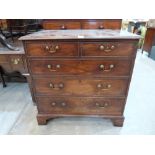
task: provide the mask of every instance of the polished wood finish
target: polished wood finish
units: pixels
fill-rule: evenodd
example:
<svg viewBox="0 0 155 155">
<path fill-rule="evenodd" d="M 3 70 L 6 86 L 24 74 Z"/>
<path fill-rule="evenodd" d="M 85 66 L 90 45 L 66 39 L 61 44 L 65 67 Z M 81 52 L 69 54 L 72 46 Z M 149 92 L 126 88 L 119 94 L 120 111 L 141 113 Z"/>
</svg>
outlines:
<svg viewBox="0 0 155 155">
<path fill-rule="evenodd" d="M 147 29 L 146 34 L 143 47 L 143 51 L 149 52 L 147 53 L 150 55 L 152 47 L 153 46 L 155 45 L 155 28 L 150 28 L 152 27 L 148 28 Z"/>
<path fill-rule="evenodd" d="M 73 96 L 71 95 L 76 96 L 125 96 L 127 93 L 127 88 L 128 80 L 124 79 L 116 79 L 90 78 L 91 79 L 88 78 L 84 79 L 78 78 L 78 80 L 73 78 L 64 78 L 66 77 L 60 78 L 55 78 L 49 77 L 51 78 L 40 78 L 42 79 L 35 78 L 34 82 L 35 86 L 36 94 L 41 95 L 41 94 L 46 95 L 51 95 L 49 96 L 57 95 L 62 94 L 60 95 Z"/>
<path fill-rule="evenodd" d="M 38 109 L 39 112 L 42 113 L 52 113 L 60 115 L 62 114 L 65 115 L 97 115 L 116 115 L 121 116 L 123 112 L 124 102 L 125 99 L 123 98 L 103 98 L 81 97 L 72 97 L 68 98 L 64 97 L 53 97 L 49 98 L 41 97 L 37 97 Z"/>
<path fill-rule="evenodd" d="M 91 56 L 95 57 L 96 55 L 96 57 L 107 56 L 131 56 L 135 53 L 132 52 L 135 50 L 135 44 L 136 43 L 132 42 L 126 41 L 128 42 L 95 42 L 97 43 L 93 42 L 90 42 L 81 44 L 81 46 L 80 46 L 82 50 L 82 56 Z M 123 49 L 127 48 L 126 49 L 126 50 Z"/>
<path fill-rule="evenodd" d="M 53 19 L 49 20 L 43 20 L 43 22 L 42 24 L 44 29 L 49 30 L 55 29 L 59 30 L 72 29 L 121 29 L 122 20 L 120 19 Z"/>
<path fill-rule="evenodd" d="M 38 74 L 63 75 L 88 75 L 107 76 L 114 76 L 112 75 L 119 76 L 129 76 L 132 66 L 132 60 L 127 61 L 127 59 L 116 59 L 113 58 L 106 60 L 107 59 L 95 61 L 97 60 L 89 60 L 85 59 L 81 60 L 62 60 L 58 59 L 54 60 L 48 59 L 41 60 L 43 59 L 35 59 L 29 60 L 30 67 L 33 73 L 34 74 Z"/>
<path fill-rule="evenodd" d="M 40 57 L 45 56 L 60 57 L 64 56 L 62 57 L 68 57 L 68 56 L 72 57 L 74 56 L 78 56 L 78 43 L 74 42 L 73 43 L 71 42 L 72 43 L 65 42 L 52 42 L 46 41 L 48 42 L 37 41 L 39 42 L 31 43 L 33 42 L 29 43 L 31 42 L 26 43 L 26 45 L 25 45 L 28 52 L 28 55 L 31 56 L 36 56 Z"/>
<path fill-rule="evenodd" d="M 137 44 L 139 40 L 139 36 L 129 33 L 125 34 L 116 30 L 111 31 L 107 30 L 89 30 L 91 31 L 83 30 L 64 30 L 66 31 L 58 30 L 47 30 L 42 32 L 20 38 L 23 40 L 27 58 L 28 69 L 31 77 L 34 94 L 38 110 L 37 120 L 39 125 L 46 124 L 48 120 L 52 118 L 72 116 L 79 116 L 102 117 L 111 119 L 115 126 L 122 126 L 124 119 L 123 113 L 127 97 L 137 48 Z M 46 45 L 50 46 L 55 45 L 51 49 L 56 52 L 49 53 L 45 50 Z M 60 46 L 57 50 L 53 49 L 56 45 Z M 85 36 L 79 39 L 78 35 Z"/>
<path fill-rule="evenodd" d="M 63 29 L 61 30 L 70 29 L 80 29 L 81 27 L 81 23 L 80 22 L 76 22 L 64 21 L 65 22 L 61 21 L 54 21 L 50 22 L 48 21 L 44 21 L 43 24 L 43 28 L 46 29 Z"/>
</svg>

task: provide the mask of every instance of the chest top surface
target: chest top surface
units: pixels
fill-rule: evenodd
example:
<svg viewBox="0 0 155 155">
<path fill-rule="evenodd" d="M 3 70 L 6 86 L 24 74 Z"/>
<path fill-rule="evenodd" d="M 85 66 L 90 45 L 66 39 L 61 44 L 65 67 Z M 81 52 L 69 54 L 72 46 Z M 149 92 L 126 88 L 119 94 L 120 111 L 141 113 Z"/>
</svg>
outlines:
<svg viewBox="0 0 155 155">
<path fill-rule="evenodd" d="M 19 40 L 42 40 L 46 39 L 48 40 L 53 39 L 51 40 L 59 39 L 57 40 L 66 39 L 74 39 L 76 40 L 81 39 L 79 40 L 88 39 L 138 39 L 142 38 L 140 36 L 126 31 L 120 30 L 115 30 L 106 29 L 102 30 L 44 30 L 27 35 L 20 38 Z"/>
</svg>

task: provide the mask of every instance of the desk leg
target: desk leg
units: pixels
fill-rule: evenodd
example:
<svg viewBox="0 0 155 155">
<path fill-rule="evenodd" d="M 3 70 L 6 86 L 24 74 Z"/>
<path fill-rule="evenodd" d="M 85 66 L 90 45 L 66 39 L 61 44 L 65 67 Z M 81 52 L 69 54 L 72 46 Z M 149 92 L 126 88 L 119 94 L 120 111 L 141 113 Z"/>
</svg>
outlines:
<svg viewBox="0 0 155 155">
<path fill-rule="evenodd" d="M 0 77 L 2 81 L 3 87 L 3 88 L 7 86 L 5 82 L 1 68 L 0 69 Z"/>
</svg>

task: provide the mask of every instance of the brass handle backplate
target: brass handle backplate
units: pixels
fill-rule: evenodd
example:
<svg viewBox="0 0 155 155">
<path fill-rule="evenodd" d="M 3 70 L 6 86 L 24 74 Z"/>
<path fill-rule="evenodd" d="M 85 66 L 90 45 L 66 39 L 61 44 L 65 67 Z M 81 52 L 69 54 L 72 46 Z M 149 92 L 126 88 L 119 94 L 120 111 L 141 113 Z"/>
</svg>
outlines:
<svg viewBox="0 0 155 155">
<path fill-rule="evenodd" d="M 103 84 L 99 83 L 98 85 L 97 83 L 97 88 L 101 90 L 109 90 L 111 88 L 111 84 Z"/>
<path fill-rule="evenodd" d="M 51 45 L 45 45 L 45 49 L 44 47 L 45 51 L 46 51 L 52 54 L 58 52 L 56 51 L 60 49 L 59 45 L 55 45 L 53 44 Z"/>
<path fill-rule="evenodd" d="M 48 64 L 47 67 L 49 70 L 49 71 L 53 72 L 57 71 L 57 69 L 61 68 L 61 65 L 60 64 L 52 65 Z"/>
<path fill-rule="evenodd" d="M 53 102 L 49 104 L 53 107 L 60 106 L 65 107 L 67 104 L 65 102 L 59 103 Z"/>
<path fill-rule="evenodd" d="M 96 107 L 103 108 L 104 108 L 108 107 L 109 103 L 107 102 L 103 103 L 95 103 Z"/>
<path fill-rule="evenodd" d="M 19 64 L 20 60 L 19 58 L 15 58 L 17 59 L 13 59 L 11 60 L 14 65 L 15 65 Z"/>
<path fill-rule="evenodd" d="M 106 65 L 100 64 L 102 65 L 99 65 L 100 70 L 105 71 L 103 72 L 108 72 L 112 70 L 115 66 L 114 64 L 110 64 L 107 70 L 105 66 Z"/>
<path fill-rule="evenodd" d="M 110 52 L 116 48 L 115 45 L 110 45 L 112 46 L 106 45 L 100 45 L 99 48 L 100 50 L 106 52 Z"/>
<path fill-rule="evenodd" d="M 55 84 L 51 83 L 50 82 L 49 87 L 54 90 L 59 90 L 63 88 L 64 88 L 64 84 L 63 83 Z"/>
</svg>

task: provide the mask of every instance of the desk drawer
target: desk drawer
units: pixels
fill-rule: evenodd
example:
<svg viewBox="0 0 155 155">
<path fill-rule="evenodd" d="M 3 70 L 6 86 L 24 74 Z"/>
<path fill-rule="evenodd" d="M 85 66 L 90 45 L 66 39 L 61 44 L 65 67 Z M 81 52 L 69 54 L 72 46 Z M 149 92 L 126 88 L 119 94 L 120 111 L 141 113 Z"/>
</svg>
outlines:
<svg viewBox="0 0 155 155">
<path fill-rule="evenodd" d="M 73 79 L 75 78 L 59 77 L 53 77 L 49 78 L 38 78 L 34 79 L 34 82 L 37 95 L 38 94 L 58 95 L 66 95 L 73 96 L 71 95 L 84 96 L 99 96 L 108 95 L 121 96 L 125 96 L 127 91 L 128 81 L 128 79 L 113 79 L 93 78 L 86 78 L 88 79 L 83 78 Z"/>
<path fill-rule="evenodd" d="M 125 98 L 94 98 L 90 97 L 84 98 L 86 97 L 81 98 L 77 97 L 68 97 L 70 98 L 62 97 L 37 97 L 38 105 L 38 109 L 39 113 L 59 114 L 68 115 L 121 115 L 124 107 Z"/>
<path fill-rule="evenodd" d="M 79 46 L 82 48 L 82 56 L 93 56 L 97 57 L 106 56 L 133 56 L 136 54 L 134 54 L 136 49 L 135 48 L 135 42 L 126 42 L 122 43 L 116 42 L 89 42 L 87 43 L 83 43 Z"/>
<path fill-rule="evenodd" d="M 30 43 L 26 43 L 26 48 L 28 49 L 26 49 L 29 56 L 36 56 L 40 57 L 43 56 L 60 57 L 69 57 L 78 56 L 78 43 L 59 42 L 45 41 L 46 42 L 42 41 L 42 42 L 37 41 L 39 42 Z"/>
<path fill-rule="evenodd" d="M 132 61 L 122 60 L 30 60 L 30 67 L 33 75 L 34 74 L 44 74 L 70 75 L 92 75 L 111 76 L 129 76 L 132 64 Z"/>
<path fill-rule="evenodd" d="M 0 63 L 8 63 L 8 57 L 4 55 L 0 55 Z"/>
</svg>

